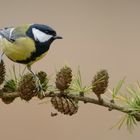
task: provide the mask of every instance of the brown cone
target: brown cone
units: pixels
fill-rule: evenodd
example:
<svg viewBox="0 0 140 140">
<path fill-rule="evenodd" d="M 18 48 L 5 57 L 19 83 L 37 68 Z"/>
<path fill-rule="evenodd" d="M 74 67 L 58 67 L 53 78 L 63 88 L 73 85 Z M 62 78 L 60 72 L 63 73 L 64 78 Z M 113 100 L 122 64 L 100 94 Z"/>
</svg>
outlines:
<svg viewBox="0 0 140 140">
<path fill-rule="evenodd" d="M 13 102 L 15 99 L 15 97 L 5 97 L 7 98 L 2 98 L 2 100 L 5 104 L 9 104 Z"/>
<path fill-rule="evenodd" d="M 66 66 L 61 69 L 60 70 L 57 74 L 56 77 L 56 87 L 61 91 L 63 91 L 68 88 L 72 80 L 72 72 L 71 68 L 70 68 Z"/>
<path fill-rule="evenodd" d="M 46 72 L 42 71 L 41 71 L 37 73 L 37 75 L 39 79 L 41 84 L 45 82 L 47 77 L 47 76 Z"/>
<path fill-rule="evenodd" d="M 6 70 L 5 71 L 5 66 L 3 61 L 1 61 L 0 66 L 0 85 L 4 82 L 5 78 Z"/>
<path fill-rule="evenodd" d="M 32 98 L 33 97 L 37 95 L 36 81 L 35 80 L 32 74 L 27 74 L 23 76 L 19 83 L 18 90 L 19 94 L 22 100 L 23 99 L 27 101 L 31 100 Z"/>
<path fill-rule="evenodd" d="M 75 100 L 69 99 L 65 97 L 52 97 L 51 100 L 51 102 L 54 108 L 60 112 L 67 115 L 72 115 L 76 113 L 77 113 L 78 109 L 78 104 Z"/>
<path fill-rule="evenodd" d="M 100 95 L 105 93 L 106 90 L 108 86 L 108 81 L 109 77 L 107 71 L 106 70 L 102 70 L 98 72 L 97 73 L 94 77 L 92 81 L 92 91 L 96 94 L 99 99 L 100 97 Z"/>
</svg>

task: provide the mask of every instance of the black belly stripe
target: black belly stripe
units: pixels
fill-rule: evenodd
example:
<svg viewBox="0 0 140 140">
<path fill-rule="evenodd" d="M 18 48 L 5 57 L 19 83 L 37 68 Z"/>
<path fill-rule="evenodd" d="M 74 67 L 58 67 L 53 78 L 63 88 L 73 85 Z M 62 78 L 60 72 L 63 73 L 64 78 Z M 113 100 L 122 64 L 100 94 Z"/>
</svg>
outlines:
<svg viewBox="0 0 140 140">
<path fill-rule="evenodd" d="M 42 43 L 38 42 L 36 42 L 36 51 L 31 53 L 31 56 L 28 58 L 24 60 L 16 60 L 17 63 L 27 64 L 33 61 L 34 61 L 43 54 L 49 50 L 50 44 L 49 46 L 47 42 Z"/>
</svg>

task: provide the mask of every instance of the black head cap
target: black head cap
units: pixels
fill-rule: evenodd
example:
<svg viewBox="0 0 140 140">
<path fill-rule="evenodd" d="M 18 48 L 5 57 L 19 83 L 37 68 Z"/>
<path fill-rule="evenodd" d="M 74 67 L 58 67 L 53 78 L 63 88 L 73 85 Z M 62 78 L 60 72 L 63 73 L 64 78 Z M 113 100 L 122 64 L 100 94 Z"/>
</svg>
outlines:
<svg viewBox="0 0 140 140">
<path fill-rule="evenodd" d="M 56 31 L 47 25 L 39 24 L 34 24 L 33 23 L 32 28 L 40 29 L 39 30 L 51 35 L 56 36 Z"/>
<path fill-rule="evenodd" d="M 62 37 L 61 36 L 57 36 L 57 35 L 56 31 L 47 25 L 41 24 L 32 24 L 29 28 L 27 32 L 27 35 L 31 37 L 33 37 L 32 30 L 34 28 L 35 28 L 45 33 L 53 36 L 54 38 L 53 37 L 54 41 L 56 39 L 62 39 Z"/>
</svg>

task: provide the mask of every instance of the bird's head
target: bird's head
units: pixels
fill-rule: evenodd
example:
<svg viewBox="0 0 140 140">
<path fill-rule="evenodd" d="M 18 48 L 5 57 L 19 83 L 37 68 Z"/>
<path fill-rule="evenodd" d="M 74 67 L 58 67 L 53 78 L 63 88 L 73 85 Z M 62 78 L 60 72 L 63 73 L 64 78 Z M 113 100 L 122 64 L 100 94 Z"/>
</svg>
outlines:
<svg viewBox="0 0 140 140">
<path fill-rule="evenodd" d="M 49 46 L 54 40 L 58 39 L 62 39 L 62 37 L 57 35 L 55 30 L 54 30 L 50 27 L 46 25 L 38 24 L 32 24 L 29 28 L 27 32 L 27 35 L 32 38 L 35 42 L 43 43 L 47 43 Z"/>
</svg>

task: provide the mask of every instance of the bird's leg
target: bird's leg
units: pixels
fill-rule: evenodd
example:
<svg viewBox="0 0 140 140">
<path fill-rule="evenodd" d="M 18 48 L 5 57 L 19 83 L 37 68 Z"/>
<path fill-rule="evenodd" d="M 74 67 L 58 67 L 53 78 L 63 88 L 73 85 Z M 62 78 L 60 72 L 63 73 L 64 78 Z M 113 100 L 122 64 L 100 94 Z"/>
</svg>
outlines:
<svg viewBox="0 0 140 140">
<path fill-rule="evenodd" d="M 0 55 L 0 64 L 2 62 L 4 53 L 3 51 Z"/>
<path fill-rule="evenodd" d="M 31 66 L 29 65 L 27 65 L 27 69 L 32 73 L 36 83 L 37 90 L 38 92 L 42 91 L 42 86 L 39 79 L 35 73 L 31 70 Z"/>
<path fill-rule="evenodd" d="M 27 65 L 27 69 L 32 73 L 34 77 L 36 77 L 35 73 L 31 70 L 31 66 L 29 65 Z"/>
</svg>

